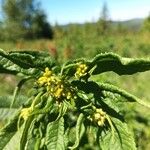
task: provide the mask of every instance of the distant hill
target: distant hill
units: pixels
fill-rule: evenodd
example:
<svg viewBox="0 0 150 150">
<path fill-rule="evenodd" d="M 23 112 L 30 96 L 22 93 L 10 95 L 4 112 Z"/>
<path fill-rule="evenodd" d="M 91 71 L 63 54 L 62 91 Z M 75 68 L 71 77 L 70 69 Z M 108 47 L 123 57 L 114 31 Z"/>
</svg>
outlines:
<svg viewBox="0 0 150 150">
<path fill-rule="evenodd" d="M 132 19 L 124 21 L 111 21 L 113 27 L 116 28 L 119 24 L 125 28 L 129 29 L 127 30 L 137 31 L 141 29 L 139 28 L 141 28 L 144 21 L 144 19 L 142 18 L 135 18 L 133 19 Z M 61 25 L 59 26 L 63 28 L 63 29 L 67 29 L 69 26 L 73 26 L 80 27 L 84 26 L 86 23 L 83 24 L 79 23 L 69 23 L 71 24 Z M 88 24 L 92 26 L 93 24 L 93 26 L 97 23 L 95 22 L 88 22 Z"/>
<path fill-rule="evenodd" d="M 134 19 L 123 21 L 114 21 L 113 22 L 112 21 L 113 25 L 118 25 L 119 23 L 125 27 L 132 30 L 136 31 L 140 29 L 141 28 L 144 21 L 144 19 L 140 18 L 136 18 Z"/>
</svg>

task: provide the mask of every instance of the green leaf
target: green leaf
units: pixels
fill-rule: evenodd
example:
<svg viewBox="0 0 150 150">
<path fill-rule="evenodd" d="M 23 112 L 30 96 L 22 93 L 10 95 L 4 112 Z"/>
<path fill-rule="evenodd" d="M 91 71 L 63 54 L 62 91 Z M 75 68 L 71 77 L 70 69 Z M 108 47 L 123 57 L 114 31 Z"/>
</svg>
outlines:
<svg viewBox="0 0 150 150">
<path fill-rule="evenodd" d="M 12 96 L 0 96 L 0 108 L 9 108 L 11 103 Z"/>
<path fill-rule="evenodd" d="M 10 119 L 11 119 L 11 118 L 17 111 L 18 110 L 14 108 L 8 109 L 10 108 L 0 108 L 0 121 L 4 121 Z"/>
<path fill-rule="evenodd" d="M 143 72 L 149 70 L 150 70 L 150 59 L 142 59 L 134 58 L 136 59 L 131 58 L 127 58 L 121 57 L 119 55 L 112 53 L 103 53 L 105 54 L 100 54 L 95 57 L 91 62 L 89 65 L 89 69 L 91 69 L 95 66 L 96 66 L 92 72 L 93 76 L 94 75 L 109 71 L 112 71 L 120 75 L 128 75 L 133 74 L 139 72 Z"/>
<path fill-rule="evenodd" d="M 3 150 L 19 150 L 19 144 L 18 144 L 20 140 L 20 137 L 22 132 L 19 130 L 18 130 L 8 143 L 4 148 Z"/>
<path fill-rule="evenodd" d="M 125 98 L 130 102 L 136 102 L 146 107 L 149 107 L 150 109 L 150 104 L 148 102 L 144 101 L 129 93 L 124 90 L 121 89 L 113 85 L 105 83 L 99 83 L 99 88 L 102 90 L 108 91 L 114 93 L 116 93 Z"/>
<path fill-rule="evenodd" d="M 10 106 L 12 102 L 13 97 L 11 96 L 0 96 L 0 108 L 10 108 Z M 22 106 L 24 102 L 25 103 L 27 101 L 28 97 L 20 95 L 17 96 L 19 97 L 17 97 L 13 106 L 13 108 L 18 108 Z"/>
<path fill-rule="evenodd" d="M 5 127 L 0 130 L 0 150 L 4 150 L 2 149 L 9 143 L 10 139 L 14 136 L 17 131 L 17 125 L 19 114 L 18 112 L 13 118 L 14 119 L 11 119 Z"/>
<path fill-rule="evenodd" d="M 54 65 L 55 67 L 55 61 L 50 56 L 47 52 L 31 51 L 16 51 L 8 52 L 8 53 L 0 49 L 0 73 L 8 73 L 13 74 L 22 73 L 26 75 L 28 75 L 37 74 L 39 70 L 44 70 L 46 66 L 47 67 L 52 68 Z"/>
<path fill-rule="evenodd" d="M 3 73 L 14 74 L 14 75 L 18 73 L 19 72 L 21 72 L 21 68 L 17 65 L 13 63 L 9 60 L 1 56 L 0 57 L 0 73 Z"/>
<path fill-rule="evenodd" d="M 84 130 L 83 123 L 84 115 L 81 113 L 78 118 L 76 126 L 76 139 L 75 144 L 71 147 L 68 148 L 72 149 L 76 149 L 79 145 L 81 136 L 83 135 L 85 128 Z"/>
<path fill-rule="evenodd" d="M 106 131 L 102 131 L 100 136 L 99 137 L 99 144 L 101 149 L 104 150 L 136 150 L 136 147 L 133 134 L 132 133 L 128 128 L 127 124 L 123 122 L 122 122 L 119 120 L 114 118 L 112 119 L 115 127 L 114 135 L 113 136 L 111 130 Z"/>
<path fill-rule="evenodd" d="M 0 56 L 0 73 L 4 73 L 16 75 L 16 74 L 21 73 L 24 75 L 28 75 L 26 76 L 36 74 L 40 71 L 34 68 L 32 68 L 26 69 L 22 68 L 16 64 L 15 64 L 8 59 L 4 58 L 5 57 Z"/>
<path fill-rule="evenodd" d="M 63 66 L 63 71 L 62 69 L 63 74 L 70 76 L 74 76 L 76 69 L 77 63 L 81 62 L 86 64 L 88 66 L 88 70 L 89 74 L 94 75 L 95 75 L 106 72 L 111 71 L 112 71 L 120 75 L 130 75 L 139 72 L 143 72 L 149 70 L 150 70 L 150 59 L 148 58 L 128 58 L 122 57 L 114 53 L 108 52 L 110 53 L 104 53 L 98 54 L 98 55 L 93 58 L 95 59 L 89 60 L 83 59 L 79 59 L 71 62 L 71 61 L 65 64 L 65 66 Z M 87 76 L 88 77 L 88 73 Z"/>
<path fill-rule="evenodd" d="M 48 52 L 32 51 L 12 51 L 8 52 L 8 53 L 2 50 L 0 50 L 0 56 L 4 56 L 3 57 L 8 59 L 19 66 L 23 68 L 37 68 L 50 67 L 50 69 L 53 65 L 54 67 L 55 61 L 50 55 Z"/>
<path fill-rule="evenodd" d="M 100 83 L 98 84 L 92 81 L 86 82 L 78 81 L 74 81 L 71 83 L 78 87 L 79 90 L 82 90 L 87 93 L 94 93 L 92 94 L 97 95 L 97 97 L 99 96 L 100 98 L 103 94 L 102 95 L 102 91 L 108 91 L 113 93 L 118 94 L 123 97 L 126 98 L 127 101 L 132 102 L 136 102 L 142 105 L 150 108 L 150 104 L 146 101 L 144 101 L 129 93 L 124 90 L 121 89 L 113 85 L 105 83 Z"/>
<path fill-rule="evenodd" d="M 18 109 L 16 114 L 12 118 L 0 131 L 0 150 L 4 150 L 2 149 L 8 144 L 12 137 L 16 134 L 17 130 L 17 126 L 18 120 L 20 114 L 20 110 L 22 109 Z M 30 101 L 30 99 L 23 105 L 25 106 L 29 105 Z M 21 124 L 22 126 L 22 123 Z"/>
<path fill-rule="evenodd" d="M 52 150 L 65 150 L 64 134 L 64 120 L 65 119 L 61 118 L 59 120 L 49 123 L 47 127 L 46 136 L 46 142 L 45 142 L 47 146 L 47 149 Z"/>
</svg>

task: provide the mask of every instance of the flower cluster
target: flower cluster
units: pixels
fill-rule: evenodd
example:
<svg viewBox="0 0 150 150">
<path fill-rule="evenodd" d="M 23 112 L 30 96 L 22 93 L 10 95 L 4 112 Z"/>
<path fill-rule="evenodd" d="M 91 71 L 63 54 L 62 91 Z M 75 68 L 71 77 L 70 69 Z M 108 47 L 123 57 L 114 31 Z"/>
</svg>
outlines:
<svg viewBox="0 0 150 150">
<path fill-rule="evenodd" d="M 37 82 L 38 82 L 38 84 L 42 86 L 45 85 L 50 85 L 52 81 L 55 81 L 55 78 L 53 74 L 51 73 L 53 72 L 48 69 L 50 68 L 45 68 L 45 71 L 42 77 L 39 78 Z"/>
<path fill-rule="evenodd" d="M 95 111 L 90 118 L 90 120 L 98 124 L 98 126 L 103 126 L 105 122 L 106 118 L 106 113 L 101 109 L 96 109 Z"/>
<path fill-rule="evenodd" d="M 41 86 L 47 87 L 46 88 L 47 92 L 49 92 L 50 93 L 52 97 L 56 98 L 56 100 L 61 101 L 63 99 L 65 99 L 70 100 L 68 99 L 74 98 L 74 89 L 68 82 L 63 79 L 62 79 L 58 76 L 57 76 L 54 74 L 47 68 L 46 67 L 44 74 L 43 72 L 43 76 L 38 79 L 37 83 Z"/>
<path fill-rule="evenodd" d="M 78 64 L 75 75 L 77 78 L 80 78 L 86 75 L 87 74 L 87 70 L 88 68 L 86 64 Z"/>
</svg>

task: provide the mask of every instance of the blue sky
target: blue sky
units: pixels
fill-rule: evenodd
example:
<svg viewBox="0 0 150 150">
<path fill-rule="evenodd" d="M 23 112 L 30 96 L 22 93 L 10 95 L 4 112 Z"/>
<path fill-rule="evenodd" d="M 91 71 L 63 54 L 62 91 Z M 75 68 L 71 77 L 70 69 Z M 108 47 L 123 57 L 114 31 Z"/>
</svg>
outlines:
<svg viewBox="0 0 150 150">
<path fill-rule="evenodd" d="M 113 20 L 126 20 L 136 18 L 144 18 L 148 16 L 150 12 L 150 0 L 36 0 L 41 3 L 41 7 L 45 12 L 48 18 L 47 19 L 53 26 L 56 22 L 60 24 L 77 23 L 81 23 L 95 21 L 100 17 L 100 13 L 104 2 L 106 2 L 108 6 L 110 17 Z M 0 17 L 1 15 L 1 9 L 0 11 Z"/>
<path fill-rule="evenodd" d="M 95 21 L 99 18 L 101 10 L 102 7 L 104 2 L 106 2 L 108 6 L 110 17 L 113 20 L 126 20 L 134 18 L 142 18 L 147 17 L 150 12 L 150 0 L 42 0 L 40 1 L 42 6 L 42 7 L 46 13 L 48 18 L 48 20 L 51 24 L 55 24 L 55 22 L 62 24 L 72 23 L 76 22 L 81 23 L 88 21 Z"/>
</svg>

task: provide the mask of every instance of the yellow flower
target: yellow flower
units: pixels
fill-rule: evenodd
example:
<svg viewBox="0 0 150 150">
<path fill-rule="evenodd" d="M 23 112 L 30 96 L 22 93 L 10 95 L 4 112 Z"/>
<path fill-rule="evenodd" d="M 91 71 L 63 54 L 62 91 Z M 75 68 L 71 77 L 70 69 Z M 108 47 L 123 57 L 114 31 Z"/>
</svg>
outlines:
<svg viewBox="0 0 150 150">
<path fill-rule="evenodd" d="M 27 119 L 30 115 L 32 111 L 33 110 L 29 107 L 30 108 L 23 108 L 21 111 L 20 118 L 21 116 L 24 120 L 28 120 Z"/>
<path fill-rule="evenodd" d="M 87 70 L 88 68 L 86 64 L 79 64 L 76 70 L 75 76 L 78 78 L 85 76 L 87 74 Z"/>
<path fill-rule="evenodd" d="M 98 120 L 97 124 L 100 126 L 103 126 L 104 124 L 104 120 Z"/>
<path fill-rule="evenodd" d="M 94 119 L 97 120 L 101 117 L 101 114 L 99 113 L 95 113 L 94 115 Z"/>
<path fill-rule="evenodd" d="M 101 109 L 96 109 L 94 113 L 91 118 L 93 119 L 90 119 L 99 125 L 97 126 L 103 126 L 105 122 L 106 118 L 106 113 Z"/>
<path fill-rule="evenodd" d="M 52 71 L 49 70 L 49 68 L 45 68 L 45 73 L 44 71 L 43 76 L 38 79 L 37 83 L 42 86 L 45 85 L 51 85 L 51 81 L 54 81 L 54 77 L 52 75 Z"/>
<path fill-rule="evenodd" d="M 51 72 L 47 66 L 45 69 L 45 73 L 42 75 L 46 77 L 50 77 L 52 74 L 52 70 Z"/>
<path fill-rule="evenodd" d="M 60 98 L 62 96 L 63 88 L 58 88 L 58 90 L 57 88 L 54 94 L 54 95 L 56 98 Z"/>
<path fill-rule="evenodd" d="M 42 76 L 38 79 L 37 83 L 41 86 L 44 86 L 47 91 L 52 97 L 56 98 L 56 100 L 63 99 L 61 98 L 65 99 L 69 99 L 68 100 L 72 98 L 73 96 L 72 91 L 73 93 L 73 89 L 67 81 L 62 79 L 61 77 L 57 76 L 54 74 L 47 68 L 45 68 L 45 71 Z"/>
<path fill-rule="evenodd" d="M 37 82 L 42 86 L 43 85 L 47 83 L 48 79 L 49 78 L 43 76 L 39 78 Z"/>
</svg>

